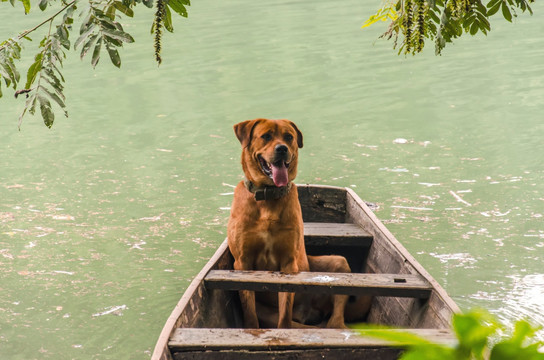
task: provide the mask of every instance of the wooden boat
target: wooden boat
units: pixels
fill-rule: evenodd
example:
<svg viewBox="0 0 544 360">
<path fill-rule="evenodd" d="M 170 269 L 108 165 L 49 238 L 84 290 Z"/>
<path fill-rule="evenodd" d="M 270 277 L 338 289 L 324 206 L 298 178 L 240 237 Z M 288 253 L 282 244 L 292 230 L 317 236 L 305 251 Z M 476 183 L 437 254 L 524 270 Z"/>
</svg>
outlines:
<svg viewBox="0 0 544 360">
<path fill-rule="evenodd" d="M 244 289 L 259 291 L 318 292 L 331 294 L 374 295 L 367 321 L 371 323 L 400 327 L 438 342 L 453 342 L 450 326 L 452 314 L 460 310 L 444 290 L 384 226 L 365 203 L 351 189 L 325 186 L 297 185 L 303 214 L 306 249 L 310 255 L 334 254 L 346 256 L 352 270 L 351 274 L 327 273 L 303 273 L 291 275 L 269 272 L 238 272 L 232 270 L 233 260 L 225 241 L 189 286 L 167 321 L 161 333 L 151 360 L 190 359 L 306 359 L 321 358 L 342 359 L 397 359 L 403 350 L 383 340 L 361 336 L 356 331 L 340 329 L 243 329 L 243 320 L 237 290 Z"/>
</svg>

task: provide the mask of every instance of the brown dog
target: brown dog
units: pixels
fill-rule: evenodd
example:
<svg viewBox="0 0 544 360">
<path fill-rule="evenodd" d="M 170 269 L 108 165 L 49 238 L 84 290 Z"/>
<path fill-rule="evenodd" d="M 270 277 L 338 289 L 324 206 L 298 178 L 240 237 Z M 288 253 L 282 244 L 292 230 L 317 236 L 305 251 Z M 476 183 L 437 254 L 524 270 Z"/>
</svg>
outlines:
<svg viewBox="0 0 544 360">
<path fill-rule="evenodd" d="M 234 258 L 234 270 L 260 270 L 279 271 L 289 274 L 306 271 L 351 272 L 346 259 L 340 256 L 308 256 L 305 251 L 302 214 L 296 186 L 292 182 L 297 175 L 298 149 L 303 147 L 303 135 L 292 121 L 285 120 L 256 119 L 234 124 L 234 131 L 242 146 L 241 164 L 247 180 L 239 182 L 235 190 L 228 227 L 228 241 L 230 250 Z M 258 328 L 260 319 L 263 326 L 270 326 L 273 318 L 279 328 L 301 327 L 312 315 L 312 308 L 329 308 L 330 317 L 326 327 L 344 327 L 344 309 L 348 299 L 347 295 L 323 296 L 317 299 L 302 295 L 297 296 L 295 314 L 293 310 L 295 299 L 293 293 L 279 293 L 276 299 L 269 294 L 259 294 L 256 305 L 255 291 L 240 291 L 240 297 L 244 314 L 244 323 L 246 328 Z M 278 310 L 268 311 L 276 305 Z"/>
</svg>

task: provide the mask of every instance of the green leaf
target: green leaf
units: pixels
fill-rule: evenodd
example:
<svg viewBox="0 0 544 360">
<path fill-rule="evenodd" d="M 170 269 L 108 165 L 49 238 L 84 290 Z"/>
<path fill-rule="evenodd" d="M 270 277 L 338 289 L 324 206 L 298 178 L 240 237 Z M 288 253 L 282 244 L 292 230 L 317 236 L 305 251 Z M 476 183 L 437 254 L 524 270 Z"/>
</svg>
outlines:
<svg viewBox="0 0 544 360">
<path fill-rule="evenodd" d="M 50 0 L 40 0 L 39 5 L 38 5 L 40 9 L 40 10 L 44 11 L 47 7 L 48 5 L 48 1 Z"/>
<path fill-rule="evenodd" d="M 440 24 L 440 20 L 439 18 L 433 10 L 429 10 L 429 12 L 428 13 L 433 22 L 437 23 L 435 24 Z"/>
<path fill-rule="evenodd" d="M 80 53 L 80 57 L 82 60 L 85 55 L 86 57 L 86 55 L 90 49 L 95 43 L 98 38 L 98 34 L 94 34 L 96 35 L 91 36 L 89 40 L 86 42 L 82 48 L 81 55 Z"/>
<path fill-rule="evenodd" d="M 10 48 L 12 52 L 12 57 L 15 59 L 20 59 L 21 48 L 19 44 L 18 43 L 14 43 Z"/>
<path fill-rule="evenodd" d="M 36 94 L 34 93 L 28 97 L 25 103 L 25 106 L 19 118 L 18 125 L 19 129 L 20 129 L 22 122 L 23 118 L 27 111 L 28 111 L 32 114 L 34 114 L 34 110 L 36 101 Z"/>
<path fill-rule="evenodd" d="M 489 21 L 488 20 L 483 14 L 479 13 L 477 13 L 477 17 L 480 23 L 480 27 L 483 33 L 484 32 L 486 34 L 488 33 L 486 32 L 491 30 Z"/>
<path fill-rule="evenodd" d="M 488 9 L 494 7 L 498 4 L 500 5 L 501 4 L 503 0 L 492 0 L 486 5 Z"/>
<path fill-rule="evenodd" d="M 79 36 L 74 45 L 74 48 L 77 48 L 80 43 L 82 42 L 93 32 L 94 28 L 94 23 L 93 26 L 88 26 L 90 27 L 86 28 L 86 31 Z"/>
<path fill-rule="evenodd" d="M 25 14 L 28 14 L 30 11 L 31 7 L 30 0 L 21 0 L 23 4 L 25 10 Z"/>
<path fill-rule="evenodd" d="M 169 0 L 168 2 L 168 6 L 170 6 L 172 10 L 173 10 L 180 15 L 184 17 L 187 17 L 188 15 L 187 11 L 181 0 Z"/>
<path fill-rule="evenodd" d="M 99 38 L 95 46 L 92 57 L 91 63 L 93 67 L 94 68 L 95 68 L 99 61 L 100 57 L 100 53 L 102 42 L 102 38 Z"/>
<path fill-rule="evenodd" d="M 104 34 L 103 38 L 106 44 L 107 43 L 112 44 L 117 47 L 122 47 L 123 43 L 120 41 L 116 39 L 114 39 L 105 34 Z"/>
<path fill-rule="evenodd" d="M 174 29 L 173 27 L 170 9 L 169 6 L 166 6 L 165 9 L 164 26 L 166 30 L 172 33 Z"/>
<path fill-rule="evenodd" d="M 120 68 L 121 64 L 121 60 L 119 56 L 119 54 L 116 48 L 112 46 L 110 46 L 107 42 L 106 44 L 106 48 L 109 54 L 110 58 L 112 62 L 116 67 Z"/>
<path fill-rule="evenodd" d="M 532 336 L 538 329 L 539 328 L 533 328 L 528 322 L 524 320 L 519 320 L 521 321 L 516 322 L 514 332 L 511 341 L 519 346 L 521 346 L 525 338 Z"/>
<path fill-rule="evenodd" d="M 125 5 L 120 1 L 115 1 L 113 4 L 113 5 L 116 9 L 120 11 L 124 14 L 130 17 L 133 17 L 134 15 L 134 14 L 133 10 L 129 7 Z"/>
<path fill-rule="evenodd" d="M 57 31 L 56 33 L 58 36 L 59 41 L 62 46 L 68 50 L 70 49 L 70 42 L 68 38 L 69 38 L 69 34 L 65 26 L 62 25 L 57 27 Z"/>
<path fill-rule="evenodd" d="M 41 69 L 42 57 L 42 53 L 38 53 L 35 58 L 35 62 L 30 66 L 27 72 L 27 81 L 25 85 L 25 89 L 29 89 L 33 83 L 37 75 Z"/>
<path fill-rule="evenodd" d="M 488 313 L 481 311 L 471 311 L 470 313 L 464 314 L 455 314 L 453 317 L 453 326 L 459 340 L 460 351 L 471 351 L 477 356 L 475 357 L 481 356 L 487 344 L 488 337 L 494 333 L 495 333 L 499 326 L 493 317 Z"/>
<path fill-rule="evenodd" d="M 20 78 L 20 76 L 13 62 L 9 59 L 8 58 L 6 62 L 0 63 L 0 74 L 4 76 L 5 79 L 9 79 L 9 81 L 14 84 L 13 85 L 14 89 L 16 88 L 16 85 Z"/>
<path fill-rule="evenodd" d="M 404 360 L 434 360 L 438 359 L 443 360 L 458 360 L 458 358 L 456 357 L 454 349 L 444 346 L 431 344 L 424 346 L 417 346 L 409 348 L 404 354 L 403 352 L 401 359 Z"/>
<path fill-rule="evenodd" d="M 86 33 L 88 29 L 93 27 L 96 25 L 94 21 L 92 20 L 94 19 L 93 15 L 92 8 L 90 8 L 87 14 L 81 24 L 80 30 L 80 34 Z"/>
<path fill-rule="evenodd" d="M 52 111 L 50 102 L 45 97 L 39 96 L 38 97 L 40 105 L 40 109 L 44 123 L 48 128 L 51 128 L 53 124 L 54 120 L 54 114 Z"/>
<path fill-rule="evenodd" d="M 110 38 L 124 42 L 130 43 L 134 42 L 134 41 L 133 37 L 129 34 L 123 31 L 118 30 L 106 29 L 102 29 L 102 32 Z"/>
<path fill-rule="evenodd" d="M 502 12 L 504 17 L 507 21 L 512 22 L 512 15 L 509 7 L 506 2 L 503 2 L 502 5 Z"/>
<path fill-rule="evenodd" d="M 474 36 L 477 33 L 479 29 L 479 23 L 475 21 L 476 22 L 473 22 L 470 28 L 470 34 Z"/>
<path fill-rule="evenodd" d="M 40 90 L 44 92 L 53 100 L 62 108 L 65 108 L 66 106 L 64 100 L 65 102 L 65 98 L 64 97 L 60 97 L 57 93 L 53 93 L 51 92 L 46 88 L 42 86 L 39 87 L 41 88 L 37 91 L 41 91 Z"/>
<path fill-rule="evenodd" d="M 106 16 L 112 20 L 113 22 L 115 19 L 115 14 L 116 8 L 112 5 L 108 7 L 106 12 Z"/>
<path fill-rule="evenodd" d="M 497 13 L 501 6 L 502 2 L 500 0 L 493 5 L 493 7 L 489 8 L 487 12 L 487 15 L 490 16 L 495 15 L 493 14 Z"/>
<path fill-rule="evenodd" d="M 103 17 L 99 19 L 102 30 L 107 29 L 116 30 L 117 28 L 114 21 L 107 17 Z"/>
</svg>

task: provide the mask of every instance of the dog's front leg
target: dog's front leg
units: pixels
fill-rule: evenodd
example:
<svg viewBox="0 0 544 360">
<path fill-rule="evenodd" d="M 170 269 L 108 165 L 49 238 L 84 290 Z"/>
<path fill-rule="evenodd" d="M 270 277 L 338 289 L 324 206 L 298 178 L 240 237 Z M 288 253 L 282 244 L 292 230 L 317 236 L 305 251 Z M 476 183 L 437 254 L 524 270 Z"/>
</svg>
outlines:
<svg viewBox="0 0 544 360">
<path fill-rule="evenodd" d="M 292 328 L 292 316 L 294 300 L 295 293 L 279 292 L 278 295 L 279 313 L 278 328 Z M 296 261 L 291 261 L 281 268 L 281 272 L 288 274 L 293 274 L 298 272 L 298 267 Z"/>
<path fill-rule="evenodd" d="M 278 293 L 279 305 L 279 315 L 278 328 L 292 328 L 292 314 L 294 298 L 294 293 L 281 292 Z"/>
<path fill-rule="evenodd" d="M 244 328 L 259 328 L 259 324 L 257 315 L 256 310 L 255 295 L 255 291 L 241 290 L 240 289 L 239 294 L 240 298 L 244 316 Z"/>
<path fill-rule="evenodd" d="M 244 319 L 244 328 L 259 328 L 259 324 L 256 309 L 255 291 L 244 290 L 240 290 L 239 295 L 242 307 Z M 240 261 L 236 260 L 234 263 L 234 270 L 250 270 L 249 264 L 244 264 Z"/>
</svg>

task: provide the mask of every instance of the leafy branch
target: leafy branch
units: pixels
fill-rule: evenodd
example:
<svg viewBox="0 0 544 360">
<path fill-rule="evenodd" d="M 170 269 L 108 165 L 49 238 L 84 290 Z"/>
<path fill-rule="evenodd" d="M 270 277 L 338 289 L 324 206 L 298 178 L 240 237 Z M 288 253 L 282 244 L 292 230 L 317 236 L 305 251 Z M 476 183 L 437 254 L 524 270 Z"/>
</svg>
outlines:
<svg viewBox="0 0 544 360">
<path fill-rule="evenodd" d="M 74 50 L 81 45 L 80 56 L 81 60 L 91 51 L 91 64 L 95 69 L 98 64 L 104 47 L 113 65 L 119 68 L 121 64 L 121 58 L 118 50 L 125 43 L 134 43 L 133 37 L 124 30 L 119 20 L 121 14 L 131 18 L 135 15 L 133 8 L 141 2 L 148 8 L 153 8 L 153 0 L 73 0 L 69 2 L 63 0 L 58 11 L 33 27 L 20 33 L 16 36 L 0 43 L 0 97 L 2 97 L 2 81 L 7 88 L 13 88 L 16 99 L 23 94 L 26 99 L 18 124 L 19 128 L 26 113 L 34 114 L 38 106 L 45 125 L 49 128 L 54 124 L 55 112 L 52 104 L 57 106 L 68 116 L 66 109 L 66 99 L 63 93 L 65 80 L 62 74 L 63 61 L 67 58 L 67 50 L 71 50 L 70 34 L 73 29 L 75 12 L 79 3 L 86 1 L 88 5 L 80 13 L 81 24 L 79 28 L 79 36 L 74 43 Z M 186 6 L 190 5 L 189 0 L 156 0 L 157 11 L 151 28 L 156 37 L 154 42 L 156 59 L 159 64 L 163 61 L 160 54 L 163 26 L 168 32 L 173 32 L 171 10 L 184 17 L 188 16 Z M 25 42 L 32 41 L 30 35 L 48 24 L 48 30 L 40 42 L 33 62 L 26 72 L 27 76 L 24 88 L 21 88 L 21 76 L 16 64 L 21 58 Z M 51 5 L 52 0 L 39 0 L 38 7 L 42 11 Z M 30 0 L 19 0 L 23 5 L 26 15 L 32 10 Z M 1 0 L 15 7 L 17 0 Z M 62 21 L 55 23 L 55 21 L 62 14 Z"/>
<path fill-rule="evenodd" d="M 505 330 L 494 317 L 485 311 L 479 310 L 474 310 L 465 314 L 454 314 L 452 326 L 458 342 L 453 346 L 434 343 L 410 333 L 400 330 L 392 332 L 387 329 L 364 325 L 360 327 L 359 332 L 363 335 L 382 339 L 398 345 L 407 346 L 407 350 L 401 356 L 400 360 L 433 360 L 437 359 L 446 360 L 510 360 L 514 359 L 535 360 L 544 360 L 544 354 L 538 350 L 544 346 L 544 342 L 536 338 L 536 332 L 542 328 L 534 327 L 525 320 L 521 320 L 516 323 L 511 334 L 499 338 L 499 332 Z"/>
<path fill-rule="evenodd" d="M 37 105 L 39 105 L 44 124 L 50 129 L 53 124 L 55 116 L 50 102 L 53 101 L 64 110 L 65 117 L 69 116 L 66 111 L 65 98 L 63 92 L 65 80 L 60 70 L 66 55 L 63 49 L 70 50 L 69 34 L 68 30 L 73 22 L 73 14 L 76 8 L 75 1 L 74 1 L 64 8 L 65 13 L 62 22 L 56 26 L 56 31 L 52 34 L 53 22 L 54 17 L 49 20 L 49 32 L 40 43 L 40 46 L 43 50 L 36 55 L 34 63 L 30 66 L 27 72 L 27 80 L 25 85 L 25 89 L 17 91 L 14 97 L 18 97 L 21 93 L 25 93 L 27 98 L 24 109 L 19 119 L 19 129 L 21 125 L 23 117 L 27 111 L 34 114 Z M 37 78 L 37 84 L 34 88 L 32 86 Z"/>
<path fill-rule="evenodd" d="M 517 11 L 533 13 L 530 5 L 535 0 L 491 0 L 485 6 L 481 0 L 397 0 L 387 3 L 373 15 L 363 24 L 363 29 L 379 21 L 389 21 L 389 27 L 381 37 L 388 40 L 393 38 L 393 48 L 399 47 L 399 53 L 415 55 L 423 50 L 426 39 L 435 42 L 435 53 L 439 56 L 446 45 L 466 33 L 474 35 L 480 32 L 486 35 L 491 29 L 489 18 L 497 13 L 500 8 L 504 18 L 511 23 L 513 18 L 517 16 Z M 401 39 L 399 46 L 399 36 Z"/>
</svg>

